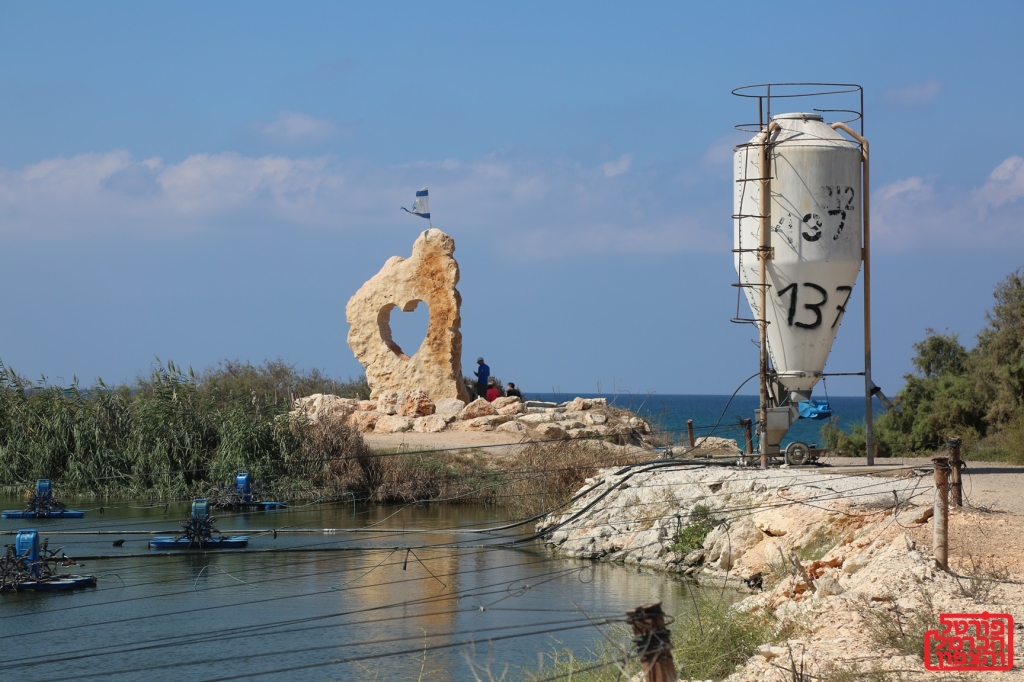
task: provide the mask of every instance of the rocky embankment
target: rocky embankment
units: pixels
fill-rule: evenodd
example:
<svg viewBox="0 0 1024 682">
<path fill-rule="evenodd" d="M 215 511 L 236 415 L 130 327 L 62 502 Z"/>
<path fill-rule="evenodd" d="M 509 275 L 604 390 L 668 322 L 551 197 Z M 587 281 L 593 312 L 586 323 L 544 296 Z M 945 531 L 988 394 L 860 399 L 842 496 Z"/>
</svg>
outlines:
<svg viewBox="0 0 1024 682">
<path fill-rule="evenodd" d="M 898 478 L 834 475 L 808 470 L 761 470 L 659 463 L 625 469 L 606 469 L 588 481 L 579 498 L 561 514 L 545 518 L 537 528 L 549 531 L 548 545 L 560 554 L 644 566 L 684 574 L 717 586 L 727 584 L 753 593 L 735 606 L 749 612 L 771 612 L 780 632 L 787 632 L 784 644 L 766 645 L 728 680 L 790 680 L 791 658 L 819 679 L 915 679 L 924 672 L 920 656 L 926 622 L 934 626 L 939 613 L 1013 612 L 1024 599 L 1021 586 L 980 577 L 963 578 L 939 569 L 928 546 L 934 487 L 930 472 L 910 471 Z M 975 512 L 962 512 L 950 523 L 1006 524 Z M 1021 679 L 1019 668 L 999 679 Z M 878 677 L 840 677 L 858 671 Z"/>
<path fill-rule="evenodd" d="M 467 404 L 455 398 L 432 401 L 423 390 L 414 390 L 406 392 L 391 391 L 382 393 L 376 400 L 353 400 L 325 394 L 316 394 L 296 400 L 291 416 L 308 418 L 312 423 L 324 419 L 340 420 L 363 433 L 386 434 L 404 432 L 436 433 L 446 431 L 487 432 L 492 431 L 519 434 L 526 438 L 539 440 L 606 437 L 643 440 L 651 434 L 649 423 L 631 412 L 609 406 L 604 398 L 588 399 L 578 398 L 559 404 L 522 401 L 517 397 L 502 397 L 490 402 L 480 398 Z"/>
</svg>

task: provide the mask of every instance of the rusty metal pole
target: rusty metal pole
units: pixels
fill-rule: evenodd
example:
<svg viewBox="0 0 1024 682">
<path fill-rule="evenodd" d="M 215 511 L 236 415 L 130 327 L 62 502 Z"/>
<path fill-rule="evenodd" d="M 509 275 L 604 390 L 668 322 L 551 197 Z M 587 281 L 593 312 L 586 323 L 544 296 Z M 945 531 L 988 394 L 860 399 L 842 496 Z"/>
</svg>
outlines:
<svg viewBox="0 0 1024 682">
<path fill-rule="evenodd" d="M 749 419 L 743 419 L 741 423 L 744 426 L 746 443 L 745 444 L 745 451 L 748 455 L 753 453 L 752 421 Z"/>
<path fill-rule="evenodd" d="M 760 147 L 759 168 L 760 177 L 759 202 L 759 245 L 757 254 L 759 261 L 759 382 L 760 386 L 759 409 L 760 469 L 768 469 L 767 415 L 768 401 L 767 372 L 768 365 L 767 316 L 768 261 L 771 257 L 770 216 L 771 205 L 770 158 L 769 150 L 771 133 L 780 126 L 776 123 L 770 123 L 764 129 Z"/>
<path fill-rule="evenodd" d="M 834 123 L 831 127 L 837 130 L 843 130 L 862 145 L 862 182 L 863 239 L 862 246 L 864 302 L 864 364 L 866 412 L 865 417 L 866 456 L 869 467 L 874 465 L 876 447 L 874 438 L 872 397 L 875 387 L 872 380 L 871 326 L 871 291 L 870 206 L 870 168 L 869 145 L 866 139 L 844 123 Z"/>
<path fill-rule="evenodd" d="M 958 507 L 963 507 L 961 468 L 962 467 L 961 452 L 962 441 L 960 438 L 952 437 L 948 439 L 948 446 L 950 454 L 950 495 L 952 503 Z"/>
<path fill-rule="evenodd" d="M 695 446 L 695 440 L 693 423 L 693 419 L 688 419 L 687 423 L 688 441 L 691 448 Z"/>
<path fill-rule="evenodd" d="M 933 532 L 933 553 L 937 563 L 942 569 L 948 569 L 948 495 L 949 491 L 948 478 L 950 470 L 949 459 L 945 457 L 937 457 L 932 459 L 934 466 L 935 496 L 934 501 Z"/>
<path fill-rule="evenodd" d="M 639 606 L 626 612 L 626 622 L 632 627 L 635 652 L 640 658 L 645 682 L 678 682 L 673 656 L 669 630 L 665 626 L 665 616 L 662 610 L 661 602 L 657 601 Z"/>
</svg>

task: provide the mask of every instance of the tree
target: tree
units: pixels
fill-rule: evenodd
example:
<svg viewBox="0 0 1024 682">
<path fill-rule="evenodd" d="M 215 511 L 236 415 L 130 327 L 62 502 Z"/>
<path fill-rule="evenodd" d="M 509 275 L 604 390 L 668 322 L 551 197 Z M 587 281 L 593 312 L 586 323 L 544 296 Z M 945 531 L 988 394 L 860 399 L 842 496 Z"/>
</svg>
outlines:
<svg viewBox="0 0 1024 682">
<path fill-rule="evenodd" d="M 917 372 L 903 376 L 907 383 L 895 398 L 900 410 L 890 410 L 878 420 L 877 436 L 881 449 L 894 452 L 922 450 L 939 446 L 949 435 L 984 434 L 986 429 L 984 404 L 977 395 L 968 372 L 970 355 L 960 342 L 956 334 L 940 334 L 927 328 L 927 338 L 913 345 L 916 352 L 912 362 Z"/>
<path fill-rule="evenodd" d="M 986 404 L 986 421 L 994 425 L 1007 423 L 1022 412 L 1024 393 L 1024 266 L 1009 275 L 997 285 L 993 294 L 996 302 L 991 311 L 986 314 L 989 325 L 978 334 L 978 343 L 972 354 L 969 369 L 974 380 L 974 389 Z"/>
<path fill-rule="evenodd" d="M 929 335 L 922 341 L 912 344 L 917 354 L 911 361 L 924 378 L 933 378 L 947 373 L 958 377 L 966 372 L 969 355 L 967 351 L 959 341 L 957 334 L 944 335 L 938 334 L 929 327 L 925 332 Z"/>
</svg>

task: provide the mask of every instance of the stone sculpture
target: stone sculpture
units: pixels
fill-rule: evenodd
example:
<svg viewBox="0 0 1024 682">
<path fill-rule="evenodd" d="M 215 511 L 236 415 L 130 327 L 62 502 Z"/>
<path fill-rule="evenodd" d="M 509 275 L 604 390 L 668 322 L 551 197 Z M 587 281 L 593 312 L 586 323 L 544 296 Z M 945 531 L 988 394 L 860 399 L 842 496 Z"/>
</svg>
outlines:
<svg viewBox="0 0 1024 682">
<path fill-rule="evenodd" d="M 456 288 L 459 278 L 459 267 L 453 256 L 455 245 L 452 237 L 432 227 L 424 232 L 414 242 L 411 258 L 406 259 L 396 256 L 389 259 L 378 273 L 364 284 L 348 302 L 345 315 L 351 327 L 348 336 L 348 343 L 356 358 L 364 366 L 373 399 L 389 391 L 403 392 L 413 388 L 422 389 L 433 402 L 446 398 L 470 401 L 462 380 L 460 316 L 461 297 Z M 429 308 L 429 320 L 426 335 L 420 348 L 410 356 L 393 341 L 389 319 L 395 307 L 407 312 L 413 311 L 421 301 Z"/>
</svg>

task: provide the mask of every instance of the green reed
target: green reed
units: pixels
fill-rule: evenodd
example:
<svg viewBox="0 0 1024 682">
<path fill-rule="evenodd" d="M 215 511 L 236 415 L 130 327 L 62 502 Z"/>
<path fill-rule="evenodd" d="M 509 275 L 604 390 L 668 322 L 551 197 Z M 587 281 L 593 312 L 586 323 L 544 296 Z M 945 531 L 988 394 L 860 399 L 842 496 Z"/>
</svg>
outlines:
<svg viewBox="0 0 1024 682">
<path fill-rule="evenodd" d="M 132 385 L 108 386 L 100 381 L 90 388 L 53 386 L 44 379 L 33 385 L 0 363 L 0 485 L 9 491 L 29 488 L 37 478 L 52 478 L 63 492 L 81 494 L 180 497 L 202 494 L 245 469 L 267 484 L 291 487 L 330 486 L 332 475 L 319 453 L 326 435 L 286 416 L 295 397 L 321 392 L 360 398 L 368 397 L 365 379 L 343 382 L 329 379 L 316 370 L 300 372 L 279 360 L 258 366 L 228 361 L 197 374 L 173 364 L 159 365 Z M 334 440 L 358 454 L 366 446 L 344 433 Z"/>
</svg>

